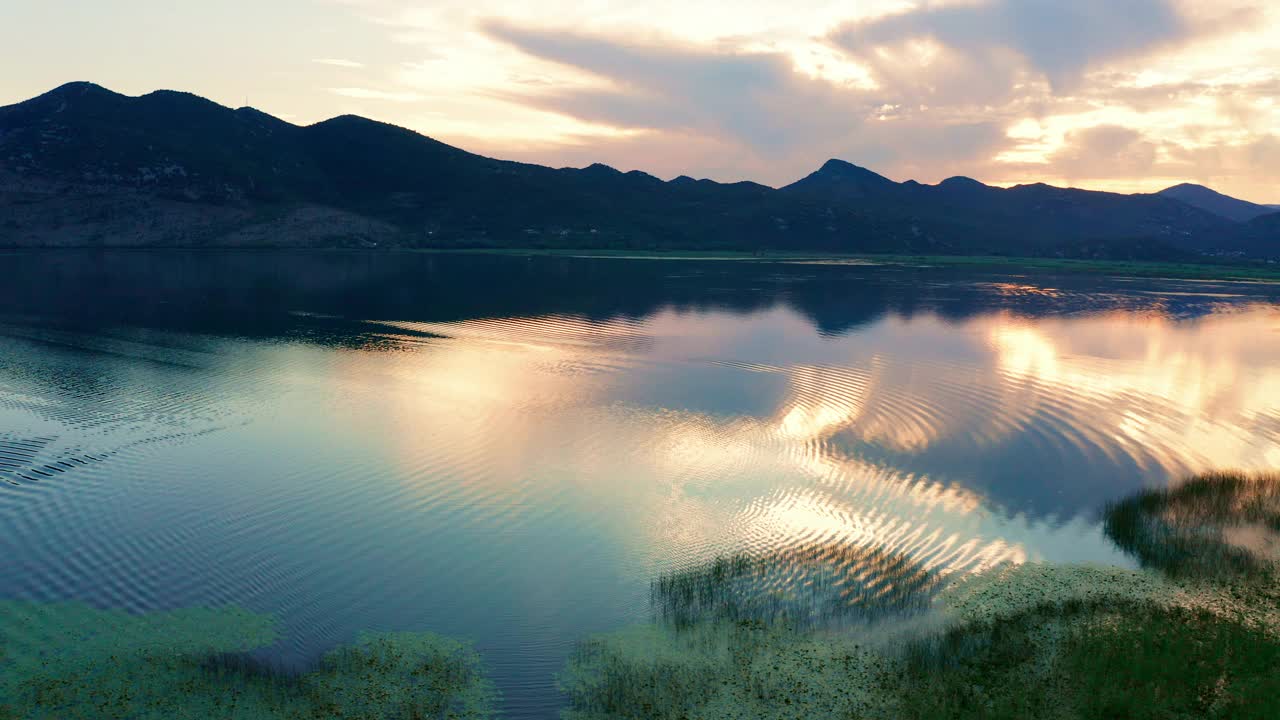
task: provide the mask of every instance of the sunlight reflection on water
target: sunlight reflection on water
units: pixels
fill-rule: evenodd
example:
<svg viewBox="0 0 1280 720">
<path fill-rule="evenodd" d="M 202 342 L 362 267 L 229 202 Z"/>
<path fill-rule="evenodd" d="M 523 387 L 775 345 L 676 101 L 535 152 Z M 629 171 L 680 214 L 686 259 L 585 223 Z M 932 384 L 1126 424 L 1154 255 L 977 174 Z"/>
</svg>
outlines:
<svg viewBox="0 0 1280 720">
<path fill-rule="evenodd" d="M 730 554 L 793 558 L 816 546 L 889 553 L 942 576 L 1032 560 L 1132 563 L 1098 529 L 1101 504 L 1197 470 L 1280 467 L 1280 312 L 1268 287 L 1081 278 L 985 277 L 861 267 L 558 260 L 263 256 L 248 264 L 211 253 L 198 263 L 139 255 L 49 266 L 29 257 L 5 276 L 29 279 L 0 290 L 0 479 L 0 549 L 0 597 L 78 600 L 132 611 L 226 602 L 281 616 L 284 640 L 269 652 L 302 663 L 367 628 L 437 631 L 477 640 L 515 717 L 542 717 L 559 702 L 550 679 L 577 638 L 645 616 L 650 578 Z M 147 291 L 136 283 L 156 273 L 182 279 Z M 70 287 L 86 294 L 73 304 L 53 289 Z"/>
</svg>

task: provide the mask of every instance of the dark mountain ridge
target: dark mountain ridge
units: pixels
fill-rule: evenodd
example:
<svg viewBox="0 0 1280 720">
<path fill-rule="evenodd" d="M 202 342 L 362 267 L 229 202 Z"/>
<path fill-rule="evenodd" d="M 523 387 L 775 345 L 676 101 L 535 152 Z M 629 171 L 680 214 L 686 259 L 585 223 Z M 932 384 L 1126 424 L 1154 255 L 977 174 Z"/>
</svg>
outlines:
<svg viewBox="0 0 1280 720">
<path fill-rule="evenodd" d="M 1202 254 L 1270 253 L 1269 230 L 1245 226 L 1175 198 L 1154 195 L 1129 196 L 1036 185 L 997 189 L 968 178 L 951 178 L 937 185 L 898 182 L 836 159 L 795 184 L 779 189 L 748 182 L 728 184 L 682 177 L 666 182 L 640 171 L 622 172 L 603 165 L 557 169 L 478 156 L 400 127 L 347 115 L 302 128 L 248 107 L 234 110 L 187 93 L 160 91 L 139 97 L 124 96 L 89 83 L 72 83 L 20 104 L 0 108 L 0 246 L 360 246 L 654 248 L 926 253 L 982 253 L 1081 257 L 1188 258 Z"/>
<path fill-rule="evenodd" d="M 1272 213 L 1276 210 L 1270 206 L 1259 205 L 1225 195 L 1201 185 L 1185 183 L 1165 189 L 1156 194 L 1175 199 L 1240 223 L 1246 223 L 1260 216 Z"/>
</svg>

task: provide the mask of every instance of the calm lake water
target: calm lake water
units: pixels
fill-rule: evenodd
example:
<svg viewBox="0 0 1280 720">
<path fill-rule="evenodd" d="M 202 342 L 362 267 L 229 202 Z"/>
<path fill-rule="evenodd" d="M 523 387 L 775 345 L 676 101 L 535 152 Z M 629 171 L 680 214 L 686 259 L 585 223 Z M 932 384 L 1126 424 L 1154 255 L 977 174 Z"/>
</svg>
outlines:
<svg viewBox="0 0 1280 720">
<path fill-rule="evenodd" d="M 964 574 L 1004 561 L 1082 561 L 1132 565 L 1100 532 L 1097 515 L 1104 503 L 1200 469 L 1280 467 L 1280 285 L 811 264 L 336 253 L 0 253 L 0 598 L 80 601 L 134 611 L 231 604 L 278 616 L 285 637 L 265 655 L 298 668 L 363 630 L 430 630 L 474 641 L 504 695 L 509 718 L 552 718 L 561 703 L 553 682 L 576 640 L 648 619 L 650 578 L 725 554 L 836 541 L 903 552 L 942 572 Z"/>
</svg>

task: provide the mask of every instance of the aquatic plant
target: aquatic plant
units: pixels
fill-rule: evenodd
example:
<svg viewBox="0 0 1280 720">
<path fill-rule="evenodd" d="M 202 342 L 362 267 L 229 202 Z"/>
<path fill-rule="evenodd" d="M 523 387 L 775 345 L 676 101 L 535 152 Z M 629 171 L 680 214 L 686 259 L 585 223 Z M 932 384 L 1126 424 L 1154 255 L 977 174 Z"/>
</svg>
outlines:
<svg viewBox="0 0 1280 720">
<path fill-rule="evenodd" d="M 448 718 L 456 720 L 491 717 L 497 694 L 484 675 L 478 656 L 466 645 L 428 633 L 368 635 L 327 655 L 317 670 L 302 675 L 256 661 L 247 652 L 271 643 L 276 636 L 272 618 L 235 609 L 192 610 L 136 615 L 69 603 L 47 604 L 0 601 L 0 715 L 33 720 L 68 720 L 76 718 L 128 718 L 132 720 L 175 720 L 217 717 L 250 720 L 285 718 L 298 720 L 340 717 L 358 720 Z"/>
<path fill-rule="evenodd" d="M 1243 624 L 1206 612 L 1145 602 L 1120 604 L 1076 601 L 1064 605 L 1036 608 L 993 621 L 959 625 L 905 654 L 898 716 L 906 720 L 941 718 L 1167 718 L 1270 718 L 1280 712 L 1280 675 L 1273 671 L 1280 659 L 1280 642 Z"/>
<path fill-rule="evenodd" d="M 797 631 L 793 628 L 750 621 L 735 623 L 720 621 L 688 626 L 679 630 L 656 624 L 592 638 L 581 644 L 560 676 L 558 685 L 568 698 L 569 707 L 563 714 L 566 720 L 706 720 L 736 718 L 744 720 L 843 717 L 892 717 L 886 710 L 893 700 L 883 692 L 877 657 L 870 649 Z"/>
<path fill-rule="evenodd" d="M 364 634 L 354 645 L 341 647 L 326 655 L 319 670 L 305 677 L 306 694 L 313 706 L 334 716 L 354 720 L 373 720 L 434 718 L 456 720 L 490 717 L 497 698 L 496 690 L 486 678 L 478 655 L 466 644 L 429 633 Z"/>
<path fill-rule="evenodd" d="M 1027 563 L 1019 565 L 1004 565 L 954 582 L 939 594 L 940 611 L 951 624 L 988 623 L 1029 612 L 1074 607 L 1087 604 L 1123 606 L 1149 602 L 1183 605 L 1191 604 L 1186 589 L 1151 573 L 1115 567 L 1094 565 L 1061 565 L 1042 563 Z"/>
<path fill-rule="evenodd" d="M 886 657 L 832 632 L 838 629 L 925 612 L 943 585 L 940 576 L 909 558 L 877 548 L 845 544 L 810 544 L 764 553 L 722 557 L 698 568 L 660 575 L 650 586 L 656 623 L 596 637 L 580 643 L 558 682 L 570 703 L 565 715 L 569 720 L 743 718 L 892 717 L 893 696 L 885 692 Z"/>
<path fill-rule="evenodd" d="M 869 622 L 892 614 L 910 614 L 925 611 L 942 585 L 940 576 L 905 555 L 866 546 L 832 543 L 803 545 L 759 554 L 744 554 L 718 558 L 706 566 L 661 575 L 651 583 L 651 600 L 659 619 L 681 628 L 708 621 L 741 621 L 784 622 L 800 627 L 828 626 L 834 623 Z"/>
<path fill-rule="evenodd" d="M 1147 491 L 1105 509 L 1105 531 L 1121 548 L 1137 557 L 1144 566 L 1159 570 L 1175 578 L 1198 578 L 1217 580 L 1246 577 L 1263 578 L 1273 574 L 1280 557 L 1280 475 L 1267 473 L 1218 472 L 1197 476 L 1174 488 Z"/>
<path fill-rule="evenodd" d="M 933 596 L 939 613 L 912 619 L 913 634 L 897 623 L 881 634 L 869 626 L 832 628 L 763 619 L 728 619 L 741 604 L 721 609 L 718 585 L 752 573 L 750 561 L 723 560 L 677 579 L 702 614 L 689 614 L 683 624 L 664 622 L 591 638 L 581 644 L 558 680 L 570 703 L 565 720 L 719 720 L 729 718 L 855 717 L 868 720 L 1000 718 L 1256 718 L 1280 716 L 1279 636 L 1263 630 L 1269 609 L 1254 596 L 1245 596 L 1245 614 L 1216 612 L 1218 598 L 1150 572 L 1108 567 L 1034 564 L 1000 567 L 948 586 Z"/>
<path fill-rule="evenodd" d="M 97 610 L 82 604 L 48 604 L 0 602 L 0 647 L 3 651 L 3 670 L 0 674 L 0 697 L 22 718 L 131 717 L 182 717 L 182 699 L 199 674 L 190 659 L 215 653 L 241 652 L 270 643 L 276 635 L 270 618 L 236 610 L 187 610 L 138 616 L 116 611 Z"/>
</svg>

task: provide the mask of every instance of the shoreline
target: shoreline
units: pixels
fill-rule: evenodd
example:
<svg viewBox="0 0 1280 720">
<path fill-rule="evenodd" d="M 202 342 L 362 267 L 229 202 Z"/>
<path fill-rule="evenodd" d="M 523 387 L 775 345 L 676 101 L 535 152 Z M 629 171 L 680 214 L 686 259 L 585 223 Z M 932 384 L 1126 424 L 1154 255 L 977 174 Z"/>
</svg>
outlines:
<svg viewBox="0 0 1280 720">
<path fill-rule="evenodd" d="M 1033 271 L 1051 273 L 1087 274 L 1145 278 L 1233 282 L 1280 283 L 1280 264 L 1259 262 L 1244 264 L 1204 262 L 1200 263 L 995 256 L 955 255 L 854 254 L 810 252 L 781 252 L 757 253 L 741 251 L 687 250 L 619 250 L 552 248 L 418 248 L 396 247 L 379 248 L 305 247 L 78 247 L 20 247 L 0 248 L 0 256 L 52 252 L 184 252 L 207 253 L 344 253 L 356 254 L 399 253 L 590 259 L 728 262 L 771 264 L 884 267 L 925 269 L 964 268 L 1000 272 Z"/>
</svg>

